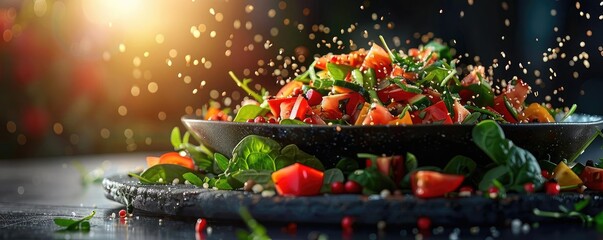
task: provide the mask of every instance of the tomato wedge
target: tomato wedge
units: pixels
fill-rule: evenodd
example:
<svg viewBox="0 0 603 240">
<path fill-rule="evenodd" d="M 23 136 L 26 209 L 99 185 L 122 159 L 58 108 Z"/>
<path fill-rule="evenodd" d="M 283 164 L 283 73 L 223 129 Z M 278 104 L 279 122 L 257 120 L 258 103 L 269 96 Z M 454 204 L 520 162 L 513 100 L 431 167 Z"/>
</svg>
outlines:
<svg viewBox="0 0 603 240">
<path fill-rule="evenodd" d="M 411 185 L 414 195 L 420 198 L 427 198 L 440 197 L 457 189 L 461 185 L 464 180 L 464 176 L 462 175 L 445 174 L 433 171 L 418 171 L 411 174 Z"/>
<path fill-rule="evenodd" d="M 322 97 L 321 106 L 324 112 L 328 112 L 332 115 L 341 117 L 344 114 L 354 117 L 359 110 L 359 106 L 364 104 L 365 101 L 363 96 L 357 92 L 351 92 L 347 93 L 337 94 Z M 352 119 L 353 122 L 356 119 Z"/>
<path fill-rule="evenodd" d="M 190 169 L 194 169 L 195 167 L 194 161 L 189 157 L 185 157 L 181 156 L 178 152 L 169 152 L 164 154 L 159 157 L 149 156 L 146 159 L 148 167 L 151 167 L 158 164 L 173 164 L 182 166 Z"/>
<path fill-rule="evenodd" d="M 362 125 L 385 125 L 396 119 L 386 108 L 382 106 L 377 104 L 373 104 L 369 110 L 365 119 L 363 120 Z"/>
<path fill-rule="evenodd" d="M 454 111 L 453 118 L 452 116 L 452 121 L 455 123 L 461 123 L 470 113 L 466 108 L 457 101 L 455 100 L 453 107 Z"/>
<path fill-rule="evenodd" d="M 580 177 L 586 187 L 590 189 L 599 191 L 603 191 L 603 169 L 589 166 L 586 166 L 583 170 L 580 175 Z"/>
<path fill-rule="evenodd" d="M 430 106 L 420 112 L 419 115 L 425 114 L 422 118 L 422 123 L 435 123 L 452 124 L 452 120 L 449 114 L 446 106 L 444 102 L 440 101 Z"/>
<path fill-rule="evenodd" d="M 356 68 L 360 67 L 364 60 L 367 55 L 366 49 L 361 49 L 351 52 L 350 54 L 346 54 L 334 55 L 331 54 L 323 56 L 316 61 L 315 67 L 322 70 L 326 69 L 327 63 L 331 63 L 351 66 Z"/>
<path fill-rule="evenodd" d="M 323 172 L 299 163 L 295 163 L 274 172 L 271 176 L 277 191 L 280 195 L 303 196 L 310 196 L 319 194 L 323 182 L 324 174 Z"/>
<path fill-rule="evenodd" d="M 376 79 L 384 79 L 389 75 L 392 70 L 392 63 L 388 53 L 381 47 L 377 44 L 373 44 L 362 64 L 361 70 L 366 70 L 371 67 L 375 72 Z"/>
<path fill-rule="evenodd" d="M 519 109 L 523 104 L 531 88 L 528 84 L 524 82 L 520 79 L 518 79 L 515 85 L 508 85 L 503 93 L 507 98 L 514 108 Z"/>
<path fill-rule="evenodd" d="M 282 119 L 294 119 L 296 118 L 301 120 L 304 119 L 307 112 L 310 108 L 310 106 L 305 98 L 301 96 L 295 97 L 283 98 L 275 99 L 271 99 L 267 101 L 270 108 L 271 112 L 274 116 L 278 116 Z"/>
<path fill-rule="evenodd" d="M 391 101 L 398 102 L 405 102 L 420 93 L 406 91 L 404 90 L 398 86 L 394 84 L 391 85 L 386 87 L 382 89 L 377 91 L 377 95 L 382 102 L 385 103 L 390 103 Z"/>
<path fill-rule="evenodd" d="M 279 90 L 275 96 L 277 98 L 285 98 L 290 97 L 296 88 L 301 88 L 303 85 L 303 83 L 299 81 L 293 80 L 286 84 Z"/>
</svg>

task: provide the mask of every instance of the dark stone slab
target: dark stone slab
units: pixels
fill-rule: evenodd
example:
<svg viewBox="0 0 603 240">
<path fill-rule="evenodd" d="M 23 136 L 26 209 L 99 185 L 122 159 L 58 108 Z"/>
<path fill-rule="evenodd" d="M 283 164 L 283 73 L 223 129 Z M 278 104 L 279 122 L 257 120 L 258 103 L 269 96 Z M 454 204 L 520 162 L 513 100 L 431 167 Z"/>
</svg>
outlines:
<svg viewBox="0 0 603 240">
<path fill-rule="evenodd" d="M 262 221 L 287 222 L 338 223 L 345 216 L 355 216 L 358 223 L 373 224 L 382 220 L 392 224 L 413 225 L 420 216 L 431 217 L 433 224 L 453 226 L 499 225 L 516 218 L 531 222 L 540 221 L 553 221 L 554 219 L 537 217 L 533 213 L 534 208 L 549 211 L 559 211 L 560 204 L 572 210 L 574 204 L 589 196 L 591 197 L 591 202 L 584 212 L 593 215 L 603 210 L 603 197 L 593 194 L 565 193 L 559 196 L 551 196 L 544 194 L 519 195 L 513 194 L 503 200 L 493 200 L 478 196 L 459 198 L 418 199 L 411 195 L 395 196 L 384 198 L 377 196 L 364 196 L 347 194 L 341 195 L 325 195 L 310 197 L 263 197 L 257 194 L 240 191 L 228 191 L 205 189 L 189 185 L 143 185 L 126 176 L 116 176 L 104 179 L 103 184 L 106 198 L 125 204 L 126 198 L 130 198 L 134 208 L 156 213 L 182 216 L 201 217 L 212 219 L 240 219 L 238 212 L 241 206 L 247 207 L 255 218 Z"/>
</svg>

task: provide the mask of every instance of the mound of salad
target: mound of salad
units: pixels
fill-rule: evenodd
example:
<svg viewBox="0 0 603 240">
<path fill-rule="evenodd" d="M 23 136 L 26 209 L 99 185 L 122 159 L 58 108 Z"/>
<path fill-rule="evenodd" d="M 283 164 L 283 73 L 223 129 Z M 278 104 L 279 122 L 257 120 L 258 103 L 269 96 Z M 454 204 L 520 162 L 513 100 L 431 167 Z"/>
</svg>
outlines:
<svg viewBox="0 0 603 240">
<path fill-rule="evenodd" d="M 487 77 L 483 66 L 472 67 L 467 75 L 461 78 L 456 66 L 458 60 L 451 57 L 450 49 L 435 40 L 419 48 L 410 48 L 407 53 L 400 51 L 391 51 L 381 36 L 383 48 L 374 42 L 369 50 L 362 49 L 345 54 L 328 54 L 316 59 L 309 67 L 307 71 L 286 83 L 276 94 L 271 96 L 265 90 L 258 94 L 248 86 L 252 79 L 239 80 L 231 71 L 230 74 L 234 81 L 254 99 L 244 102 L 234 118 L 215 108 L 204 117 L 210 120 L 231 120 L 238 122 L 301 124 L 383 125 L 440 124 L 474 124 L 486 119 L 491 119 L 501 123 L 556 122 L 555 116 L 562 111 L 536 103 L 526 104 L 526 99 L 531 90 L 530 86 L 520 79 L 515 78 L 504 84 L 504 87 L 494 86 L 492 80 Z M 575 110 L 575 105 L 564 115 L 563 120 Z"/>
</svg>

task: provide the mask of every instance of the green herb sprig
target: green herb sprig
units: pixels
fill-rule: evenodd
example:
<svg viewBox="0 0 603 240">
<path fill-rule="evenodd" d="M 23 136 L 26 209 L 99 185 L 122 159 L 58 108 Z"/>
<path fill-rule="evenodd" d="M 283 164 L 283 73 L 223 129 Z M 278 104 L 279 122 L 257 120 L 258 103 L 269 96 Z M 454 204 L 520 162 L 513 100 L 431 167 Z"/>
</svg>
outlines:
<svg viewBox="0 0 603 240">
<path fill-rule="evenodd" d="M 93 210 L 91 214 L 80 219 L 57 218 L 54 218 L 54 223 L 59 226 L 64 228 L 60 230 L 67 231 L 86 231 L 90 230 L 90 225 L 89 220 L 95 215 L 96 211 Z"/>
</svg>

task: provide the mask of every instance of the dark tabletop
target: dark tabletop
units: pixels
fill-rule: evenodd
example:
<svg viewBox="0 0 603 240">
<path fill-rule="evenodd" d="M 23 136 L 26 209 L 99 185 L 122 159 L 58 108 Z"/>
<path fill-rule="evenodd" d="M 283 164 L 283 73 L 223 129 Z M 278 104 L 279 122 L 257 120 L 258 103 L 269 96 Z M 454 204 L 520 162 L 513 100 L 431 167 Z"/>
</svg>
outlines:
<svg viewBox="0 0 603 240">
<path fill-rule="evenodd" d="M 195 235 L 195 219 L 162 215 L 134 210 L 133 216 L 126 219 L 114 217 L 124 206 L 106 199 L 100 183 L 83 184 L 76 166 L 80 163 L 86 171 L 103 170 L 100 174 L 106 176 L 125 173 L 133 169 L 144 167 L 144 158 L 150 153 L 83 156 L 21 160 L 0 160 L 0 238 L 5 239 L 191 239 L 199 238 L 214 239 L 235 239 L 237 230 L 247 229 L 241 221 L 209 221 L 208 228 L 203 235 Z M 512 222 L 499 226 L 436 226 L 428 233 L 424 233 L 418 237 L 428 235 L 432 238 L 461 239 L 473 238 L 482 239 L 515 238 L 527 239 L 531 238 L 562 239 L 603 239 L 603 235 L 594 228 L 587 228 L 575 221 L 535 224 L 522 224 L 521 228 L 511 228 Z M 271 222 L 260 222 L 268 228 L 268 234 L 275 239 L 384 239 L 417 238 L 418 231 L 415 226 L 387 226 L 381 230 L 376 225 L 356 226 L 353 233 L 344 233 L 339 225 L 293 224 L 275 219 Z M 90 214 L 94 209 L 97 213 L 90 222 L 91 226 L 90 231 L 65 232 L 53 223 L 55 217 L 78 218 Z M 595 158 L 594 154 L 601 155 L 590 150 L 582 158 Z M 291 226 L 296 226 L 293 232 Z"/>
</svg>

